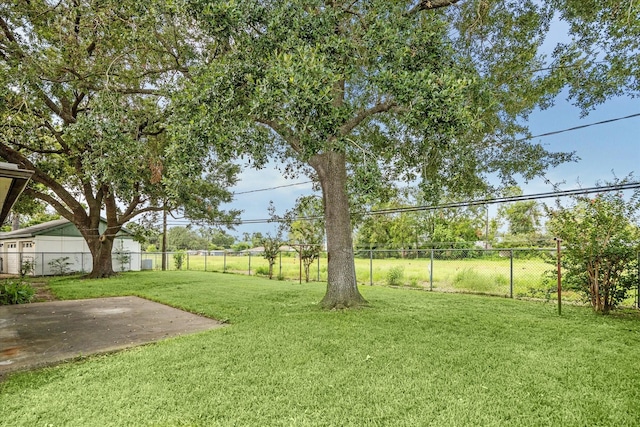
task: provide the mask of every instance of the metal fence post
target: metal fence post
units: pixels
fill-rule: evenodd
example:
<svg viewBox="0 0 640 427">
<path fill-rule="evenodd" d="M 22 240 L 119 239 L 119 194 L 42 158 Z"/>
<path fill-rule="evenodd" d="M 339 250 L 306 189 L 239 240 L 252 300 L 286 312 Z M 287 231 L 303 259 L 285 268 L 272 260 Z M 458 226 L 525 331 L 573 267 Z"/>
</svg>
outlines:
<svg viewBox="0 0 640 427">
<path fill-rule="evenodd" d="M 320 282 L 320 253 L 318 253 L 317 264 L 317 281 Z"/>
<path fill-rule="evenodd" d="M 434 250 L 432 247 L 430 255 L 430 265 L 429 269 L 430 283 L 430 291 L 433 291 L 433 266 L 434 254 Z"/>
<path fill-rule="evenodd" d="M 557 270 L 557 290 L 558 310 L 558 314 L 561 315 L 561 306 L 562 302 L 561 300 L 562 292 L 562 288 L 561 283 L 562 285 L 561 254 L 561 239 L 557 238 L 553 238 L 556 240 Z"/>
<path fill-rule="evenodd" d="M 514 255 L 514 251 L 512 248 L 510 251 L 510 298 L 514 298 L 514 291 L 513 293 L 514 287 L 514 271 L 513 267 Z"/>
<path fill-rule="evenodd" d="M 373 250 L 370 250 L 370 267 L 369 271 L 370 275 L 370 286 L 373 286 L 373 270 L 372 266 L 373 262 Z"/>
<path fill-rule="evenodd" d="M 223 272 L 226 272 L 226 257 L 227 253 L 225 250 L 223 253 Z"/>
<path fill-rule="evenodd" d="M 249 259 L 248 260 L 248 275 L 251 276 L 251 252 L 248 252 Z"/>
</svg>

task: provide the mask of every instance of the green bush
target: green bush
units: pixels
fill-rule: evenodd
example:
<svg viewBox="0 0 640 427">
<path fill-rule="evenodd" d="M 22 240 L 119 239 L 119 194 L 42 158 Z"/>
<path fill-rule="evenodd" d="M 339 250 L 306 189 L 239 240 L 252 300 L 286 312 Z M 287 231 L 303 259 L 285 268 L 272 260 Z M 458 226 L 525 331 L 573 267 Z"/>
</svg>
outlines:
<svg viewBox="0 0 640 427">
<path fill-rule="evenodd" d="M 640 189 L 636 189 L 630 199 L 625 198 L 622 193 L 602 193 L 595 196 L 575 196 L 574 206 L 557 205 L 556 209 L 549 211 L 548 229 L 561 240 L 563 248 L 561 254 L 562 284 L 565 289 L 582 292 L 595 312 L 606 314 L 619 305 L 627 298 L 630 291 L 637 285 L 638 271 L 638 252 L 640 248 L 640 228 L 636 225 L 640 214 Z M 617 180 L 614 184 L 625 183 Z"/>
<path fill-rule="evenodd" d="M 23 277 L 29 274 L 33 273 L 33 272 L 35 268 L 35 263 L 33 260 L 29 259 L 25 259 L 21 261 L 20 268 L 20 277 Z"/>
<path fill-rule="evenodd" d="M 60 257 L 52 260 L 48 262 L 51 273 L 57 276 L 62 276 L 70 273 L 71 271 L 70 266 L 74 264 L 69 261 L 70 257 Z"/>
<path fill-rule="evenodd" d="M 22 304 L 31 302 L 35 294 L 33 287 L 29 284 L 21 281 L 15 282 L 11 280 L 0 283 L 0 305 Z"/>
<path fill-rule="evenodd" d="M 269 274 L 269 268 L 265 266 L 260 266 L 255 269 L 255 274 L 258 275 L 268 276 Z"/>
<path fill-rule="evenodd" d="M 387 274 L 386 281 L 387 285 L 392 286 L 400 286 L 403 284 L 404 272 L 404 268 L 400 266 L 395 266 L 390 269 Z"/>
<path fill-rule="evenodd" d="M 177 252 L 173 254 L 174 261 L 175 267 L 177 270 L 181 270 L 185 259 L 186 257 L 186 253 L 181 251 L 182 252 Z"/>
</svg>

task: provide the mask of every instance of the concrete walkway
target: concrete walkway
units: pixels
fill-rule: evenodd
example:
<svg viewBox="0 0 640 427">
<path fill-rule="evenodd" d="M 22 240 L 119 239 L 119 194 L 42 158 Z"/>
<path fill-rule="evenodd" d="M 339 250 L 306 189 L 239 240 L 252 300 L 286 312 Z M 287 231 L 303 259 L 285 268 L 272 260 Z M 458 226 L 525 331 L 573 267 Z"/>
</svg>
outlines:
<svg viewBox="0 0 640 427">
<path fill-rule="evenodd" d="M 9 371 L 26 370 L 57 363 L 82 356 L 115 351 L 175 336 L 213 329 L 223 326 L 220 322 L 137 297 L 114 297 L 93 299 L 49 302 L 6 306 L 0 306 L 0 381 Z"/>
</svg>

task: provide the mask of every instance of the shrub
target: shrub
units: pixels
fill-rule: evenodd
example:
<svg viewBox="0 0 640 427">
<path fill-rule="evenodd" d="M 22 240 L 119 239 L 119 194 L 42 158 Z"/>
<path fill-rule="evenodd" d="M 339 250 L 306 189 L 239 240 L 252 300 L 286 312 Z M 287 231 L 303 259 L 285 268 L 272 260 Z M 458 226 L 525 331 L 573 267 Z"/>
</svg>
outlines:
<svg viewBox="0 0 640 427">
<path fill-rule="evenodd" d="M 68 267 L 72 265 L 72 263 L 68 261 L 70 257 L 61 257 L 52 260 L 48 262 L 49 267 L 52 274 L 60 276 L 65 275 L 70 273 L 71 269 Z"/>
<path fill-rule="evenodd" d="M 556 209 L 548 211 L 551 217 L 547 228 L 561 239 L 563 247 L 561 262 L 563 286 L 567 289 L 580 291 L 587 296 L 595 312 L 607 313 L 625 299 L 629 290 L 637 283 L 638 259 L 637 254 L 640 247 L 640 229 L 637 225 L 640 214 L 640 190 L 636 190 L 628 201 L 620 193 L 602 193 L 592 198 L 585 196 L 575 196 L 575 205 L 567 207 L 559 204 Z"/>
<path fill-rule="evenodd" d="M 173 254 L 174 262 L 175 266 L 177 270 L 181 270 L 186 256 L 185 252 L 180 251 Z"/>
<path fill-rule="evenodd" d="M 28 283 L 20 281 L 16 282 L 12 281 L 6 281 L 0 284 L 0 305 L 21 304 L 31 302 L 35 294 L 33 287 Z"/>
<path fill-rule="evenodd" d="M 387 274 L 386 281 L 387 285 L 392 286 L 400 286 L 403 284 L 404 272 L 404 268 L 400 266 L 397 266 L 390 269 Z"/>
<path fill-rule="evenodd" d="M 20 276 L 23 277 L 33 272 L 35 268 L 35 261 L 34 261 L 30 259 L 25 259 L 21 261 L 20 268 Z"/>
<path fill-rule="evenodd" d="M 118 263 L 120 268 L 120 271 L 124 272 L 129 268 L 129 264 L 131 260 L 131 256 L 130 252 L 124 250 L 124 245 L 122 240 L 120 240 L 119 245 L 117 249 L 114 253 L 114 257 Z"/>
</svg>

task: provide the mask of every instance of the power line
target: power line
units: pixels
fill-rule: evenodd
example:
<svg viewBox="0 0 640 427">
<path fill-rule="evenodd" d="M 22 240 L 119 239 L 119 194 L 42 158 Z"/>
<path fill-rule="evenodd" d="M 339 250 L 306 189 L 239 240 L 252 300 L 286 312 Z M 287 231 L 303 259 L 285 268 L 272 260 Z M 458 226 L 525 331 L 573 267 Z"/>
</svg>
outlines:
<svg viewBox="0 0 640 427">
<path fill-rule="evenodd" d="M 474 206 L 483 206 L 495 204 L 545 199 L 606 192 L 621 191 L 640 188 L 640 182 L 632 182 L 630 183 L 592 187 L 569 190 L 554 191 L 527 195 L 501 197 L 497 198 L 489 198 L 467 201 L 442 204 L 432 206 L 424 205 L 375 210 L 364 212 L 358 212 L 358 214 L 366 216 L 375 215 L 383 215 L 423 211 L 430 211 L 442 209 L 450 209 Z M 281 222 L 285 220 L 284 219 L 277 218 L 275 219 L 253 219 L 241 220 L 233 224 L 237 225 L 257 224 Z M 299 217 L 294 220 L 313 220 L 320 219 L 323 217 Z"/>
<path fill-rule="evenodd" d="M 585 195 L 589 194 L 634 189 L 640 188 L 640 182 L 629 183 L 578 189 L 557 191 L 533 194 L 529 195 L 512 196 L 489 199 L 481 199 L 472 201 L 458 202 L 451 203 L 433 206 L 421 206 L 397 208 L 382 210 L 369 211 L 364 215 L 377 215 L 421 211 L 428 211 L 433 210 L 486 205 L 524 201 L 528 201 L 577 195 Z"/>
<path fill-rule="evenodd" d="M 548 132 L 541 134 L 529 137 L 522 138 L 517 140 L 519 142 L 535 138 L 544 137 L 550 136 L 558 134 L 577 130 L 594 126 L 598 125 L 605 124 L 637 117 L 640 117 L 640 113 L 636 113 L 627 116 L 614 118 L 582 125 L 577 126 L 560 130 Z"/>
<path fill-rule="evenodd" d="M 266 188 L 251 190 L 241 192 L 233 193 L 235 195 L 239 195 L 253 193 L 257 192 L 268 191 L 282 188 L 295 186 L 313 183 L 313 181 L 306 181 L 304 182 L 294 183 L 290 184 L 277 186 Z"/>
</svg>

